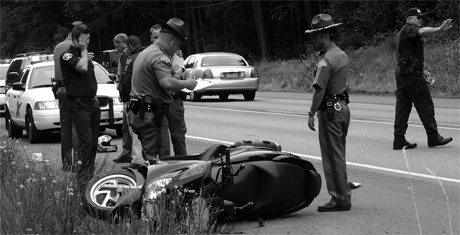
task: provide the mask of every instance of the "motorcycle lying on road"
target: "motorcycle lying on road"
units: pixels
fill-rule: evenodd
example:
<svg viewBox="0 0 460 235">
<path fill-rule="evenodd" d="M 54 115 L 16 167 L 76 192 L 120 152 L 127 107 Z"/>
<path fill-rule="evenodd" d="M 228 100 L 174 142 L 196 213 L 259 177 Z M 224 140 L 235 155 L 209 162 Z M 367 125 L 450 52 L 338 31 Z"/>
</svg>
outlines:
<svg viewBox="0 0 460 235">
<path fill-rule="evenodd" d="M 161 199 L 173 194 L 180 195 L 182 206 L 197 210 L 201 216 L 208 217 L 212 214 L 217 214 L 216 219 L 221 221 L 229 218 L 242 219 L 276 217 L 298 211 L 310 205 L 321 189 L 321 177 L 310 162 L 290 153 L 281 151 L 281 146 L 271 141 L 239 141 L 229 146 L 217 144 L 198 154 L 183 156 L 175 156 L 160 158 L 149 163 L 106 172 L 96 176 L 88 182 L 82 194 L 84 208 L 90 215 L 102 220 L 112 221 L 121 219 L 129 213 L 134 214 L 139 218 L 155 220 L 159 209 L 155 203 Z M 208 223 L 212 218 L 201 218 Z"/>
</svg>

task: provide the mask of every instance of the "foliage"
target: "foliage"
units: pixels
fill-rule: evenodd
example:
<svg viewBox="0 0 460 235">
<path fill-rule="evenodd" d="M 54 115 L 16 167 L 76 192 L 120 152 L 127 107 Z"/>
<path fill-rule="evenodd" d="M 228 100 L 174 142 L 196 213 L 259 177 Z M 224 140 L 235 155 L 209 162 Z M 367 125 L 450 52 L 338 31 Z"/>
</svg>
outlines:
<svg viewBox="0 0 460 235">
<path fill-rule="evenodd" d="M 348 80 L 348 90 L 353 93 L 394 94 L 396 87 L 394 73 L 396 65 L 393 37 L 389 36 L 380 45 L 361 48 L 357 50 L 346 50 L 351 62 Z M 253 64 L 258 69 L 261 79 L 260 90 L 265 91 L 312 91 L 311 85 L 314 79 L 313 75 L 317 58 L 315 54 L 308 54 L 297 59 L 277 61 L 266 61 Z M 425 57 L 426 70 L 428 70 L 435 79 L 435 83 L 430 87 L 433 97 L 460 97 L 459 81 L 460 73 L 460 37 L 458 40 L 442 43 L 436 43 L 437 40 L 426 44 Z"/>
<path fill-rule="evenodd" d="M 318 13 L 330 13 L 335 21 L 345 23 L 341 27 L 343 34 L 341 47 L 355 49 L 377 45 L 400 28 L 404 21 L 402 17 L 404 11 L 411 7 L 419 7 L 423 11 L 431 11 L 426 21 L 429 25 L 439 25 L 443 19 L 452 18 L 454 22 L 459 22 L 460 4 L 456 1 L 379 1 L 371 0 L 349 1 L 298 1 L 294 0 L 274 1 L 260 1 L 261 18 L 255 17 L 251 1 L 233 0 L 197 1 L 176 0 L 170 1 L 38 1 L 6 0 L 1 2 L 1 26 L 0 57 L 12 57 L 19 53 L 50 48 L 65 38 L 64 24 L 77 20 L 85 22 L 92 30 L 90 50 L 94 52 L 97 60 L 102 51 L 113 48 L 112 37 L 120 32 L 139 36 L 144 45 L 150 44 L 148 29 L 159 19 L 164 20 L 174 17 L 183 18 L 189 26 L 190 35 L 187 49 L 183 50 L 185 55 L 199 52 L 214 51 L 225 51 L 238 53 L 252 60 L 274 59 L 272 60 L 297 58 L 304 49 L 308 39 L 304 34 L 304 30 L 310 27 L 308 22 Z M 263 58 L 257 27 L 263 24 L 266 37 L 261 39 L 266 42 L 269 58 Z M 446 39 L 455 40 L 459 35 L 458 24 L 454 24 L 454 29 L 446 35 Z"/>
<path fill-rule="evenodd" d="M 0 234 L 210 234 L 216 227 L 202 227 L 200 214 L 194 214 L 190 208 L 179 206 L 182 200 L 178 197 L 164 198 L 157 203 L 158 213 L 156 222 L 140 219 L 135 216 L 129 217 L 117 224 L 98 220 L 90 216 L 82 209 L 81 196 L 77 189 L 77 181 L 75 175 L 69 172 L 56 171 L 57 166 L 31 161 L 17 145 L 18 141 L 11 139 L 0 145 L 0 200 Z M 98 173 L 105 168 L 104 162 L 107 162 L 108 154 L 105 159 L 98 163 Z"/>
</svg>

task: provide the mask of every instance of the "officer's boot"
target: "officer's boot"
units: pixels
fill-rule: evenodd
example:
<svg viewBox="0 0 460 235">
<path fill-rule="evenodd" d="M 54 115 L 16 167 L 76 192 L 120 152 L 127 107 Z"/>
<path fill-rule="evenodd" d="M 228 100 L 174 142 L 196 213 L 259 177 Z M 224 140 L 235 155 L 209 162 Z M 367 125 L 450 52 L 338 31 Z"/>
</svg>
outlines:
<svg viewBox="0 0 460 235">
<path fill-rule="evenodd" d="M 451 142 L 454 139 L 451 137 L 445 138 L 440 135 L 439 134 L 439 133 L 428 134 L 428 147 L 432 147 L 441 146 L 445 145 Z"/>
<path fill-rule="evenodd" d="M 404 148 L 405 146 L 407 150 L 408 149 L 412 149 L 418 146 L 417 145 L 416 143 L 411 143 L 407 141 L 403 135 L 394 135 L 393 149 L 395 150 L 399 150 Z"/>
</svg>

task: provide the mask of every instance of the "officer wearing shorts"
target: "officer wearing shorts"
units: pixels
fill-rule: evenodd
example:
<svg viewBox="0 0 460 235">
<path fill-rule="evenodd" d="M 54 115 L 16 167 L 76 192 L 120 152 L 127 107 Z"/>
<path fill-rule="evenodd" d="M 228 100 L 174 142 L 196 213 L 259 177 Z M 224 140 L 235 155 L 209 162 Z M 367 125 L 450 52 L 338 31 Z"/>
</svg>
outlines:
<svg viewBox="0 0 460 235">
<path fill-rule="evenodd" d="M 180 47 L 186 40 L 188 36 L 184 22 L 177 18 L 172 18 L 166 23 L 163 22 L 159 37 L 155 42 L 140 53 L 134 63 L 133 70 L 131 93 L 131 98 L 129 106 L 130 111 L 129 116 L 130 124 L 140 140 L 142 145 L 142 154 L 144 159 L 148 161 L 154 161 L 157 157 L 170 156 L 170 143 L 167 117 L 172 99 L 170 91 L 179 91 L 184 88 L 190 89 L 194 89 L 196 85 L 195 79 L 180 80 L 173 78 L 174 72 L 172 66 L 172 58 Z"/>
<path fill-rule="evenodd" d="M 74 123 L 78 137 L 78 148 L 77 159 L 79 163 L 78 167 L 77 176 L 79 187 L 83 187 L 85 183 L 93 177 L 94 173 L 94 166 L 97 149 L 100 121 L 101 111 L 96 97 L 97 87 L 97 81 L 95 76 L 93 63 L 89 57 L 87 48 L 90 40 L 90 31 L 85 24 L 77 24 L 72 31 L 72 44 L 60 57 L 61 68 L 67 93 L 67 104 L 70 119 Z"/>
<path fill-rule="evenodd" d="M 314 116 L 317 112 L 319 139 L 323 168 L 325 176 L 328 192 L 332 197 L 328 203 L 318 207 L 318 212 L 341 211 L 348 211 L 351 207 L 351 191 L 347 179 L 346 161 L 345 157 L 346 151 L 346 138 L 350 122 L 350 111 L 348 107 L 348 95 L 346 91 L 346 86 L 349 67 L 349 60 L 347 55 L 339 48 L 335 45 L 334 41 L 337 36 L 336 26 L 340 25 L 341 23 L 334 24 L 332 17 L 327 14 L 319 14 L 312 19 L 311 30 L 306 30 L 306 33 L 310 34 L 315 44 L 316 48 L 320 49 L 320 58 L 317 63 L 315 76 L 313 84 L 314 91 L 313 95 L 312 104 L 309 112 L 308 127 L 315 132 Z"/>
</svg>

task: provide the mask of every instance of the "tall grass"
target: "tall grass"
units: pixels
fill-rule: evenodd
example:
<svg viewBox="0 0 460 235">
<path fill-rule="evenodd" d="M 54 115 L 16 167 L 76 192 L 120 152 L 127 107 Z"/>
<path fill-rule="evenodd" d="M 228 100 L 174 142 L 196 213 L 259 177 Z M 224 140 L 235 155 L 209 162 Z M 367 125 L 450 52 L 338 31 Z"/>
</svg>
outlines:
<svg viewBox="0 0 460 235">
<path fill-rule="evenodd" d="M 140 219 L 135 216 L 117 224 L 98 220 L 90 216 L 84 211 L 81 201 L 81 193 L 77 191 L 77 181 L 74 173 L 62 172 L 59 167 L 33 161 L 25 154 L 24 147 L 17 146 L 19 141 L 11 139 L 0 145 L 0 234 L 209 234 L 216 228 L 212 226 L 203 227 L 200 215 L 186 207 L 173 206 L 165 204 L 175 200 L 160 201 L 156 206 L 158 210 L 158 217 L 155 223 L 151 221 Z M 99 162 L 96 172 L 107 171 L 107 156 Z M 184 215 L 178 218 L 178 214 Z"/>
<path fill-rule="evenodd" d="M 396 88 L 394 71 L 396 65 L 395 52 L 390 39 L 386 43 L 376 46 L 346 51 L 350 59 L 351 64 L 350 71 L 348 78 L 348 89 L 350 93 L 390 94 L 394 94 Z M 311 85 L 314 79 L 313 75 L 317 58 L 315 54 L 310 54 L 298 59 L 292 60 L 264 61 L 253 64 L 258 70 L 261 78 L 259 91 L 293 91 L 312 92 Z M 460 97 L 460 87 L 459 83 L 460 71 L 460 38 L 446 42 L 430 42 L 425 44 L 425 69 L 429 71 L 436 81 L 430 88 L 434 97 Z"/>
</svg>

